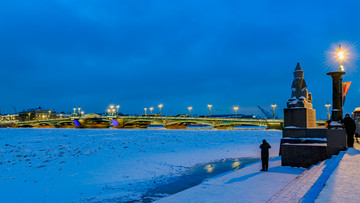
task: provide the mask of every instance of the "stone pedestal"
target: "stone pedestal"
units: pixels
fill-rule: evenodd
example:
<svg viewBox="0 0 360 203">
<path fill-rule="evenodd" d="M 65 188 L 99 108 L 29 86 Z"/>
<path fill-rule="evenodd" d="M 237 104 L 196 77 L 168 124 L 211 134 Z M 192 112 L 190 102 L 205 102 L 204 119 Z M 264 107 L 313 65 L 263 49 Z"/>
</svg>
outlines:
<svg viewBox="0 0 360 203">
<path fill-rule="evenodd" d="M 327 152 L 327 147 L 326 143 L 283 143 L 281 149 L 282 158 L 281 156 L 282 164 L 282 166 L 303 167 L 307 168 L 314 164 L 316 164 L 320 161 L 324 160 L 328 157 Z"/>
<path fill-rule="evenodd" d="M 284 109 L 284 127 L 292 126 L 301 127 L 305 127 L 309 128 L 316 127 L 316 120 L 315 109 L 305 108 L 297 107 L 299 108 L 288 108 Z"/>
<path fill-rule="evenodd" d="M 326 128 L 308 128 L 302 127 L 304 128 L 298 127 L 294 128 L 284 128 L 283 131 L 283 138 L 304 138 L 319 139 L 324 139 L 327 137 L 327 133 L 328 129 Z"/>
<path fill-rule="evenodd" d="M 328 129 L 327 134 L 327 150 L 329 154 L 334 155 L 338 154 L 340 151 L 348 149 L 347 148 L 347 138 L 346 131 L 343 129 Z"/>
</svg>

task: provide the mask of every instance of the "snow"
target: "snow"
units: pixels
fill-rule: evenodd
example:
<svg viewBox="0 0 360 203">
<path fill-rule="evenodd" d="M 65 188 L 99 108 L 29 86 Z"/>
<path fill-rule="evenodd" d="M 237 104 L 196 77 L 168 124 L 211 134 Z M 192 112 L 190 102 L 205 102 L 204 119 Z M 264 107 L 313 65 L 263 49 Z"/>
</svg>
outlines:
<svg viewBox="0 0 360 203">
<path fill-rule="evenodd" d="M 340 122 L 336 121 L 331 121 L 330 126 L 342 126 L 342 124 Z"/>
<path fill-rule="evenodd" d="M 228 173 L 208 180 L 199 185 L 184 191 L 162 199 L 156 202 L 170 202 L 174 203 L 181 202 L 266 202 L 283 188 L 305 171 L 304 168 L 289 167 L 281 166 L 280 156 L 269 162 L 269 172 L 262 172 L 258 170 L 261 169 L 261 162 L 256 163 L 237 171 Z"/>
<path fill-rule="evenodd" d="M 204 163 L 227 158 L 260 157 L 259 146 L 264 138 L 272 145 L 270 156 L 274 157 L 278 155 L 282 131 L 248 130 L 177 130 L 155 129 L 20 129 L 0 129 L 0 192 L 3 202 L 54 202 L 101 201 L 125 201 L 138 200 L 147 190 L 165 182 L 171 177 L 180 175 L 190 167 L 200 163 Z"/>
<path fill-rule="evenodd" d="M 355 148 L 349 148 L 344 156 L 338 166 L 330 176 L 323 189 L 320 193 L 317 200 L 315 202 L 360 202 L 360 197 L 359 193 L 360 185 L 359 173 L 360 163 L 360 148 L 359 144 L 354 144 Z"/>
</svg>

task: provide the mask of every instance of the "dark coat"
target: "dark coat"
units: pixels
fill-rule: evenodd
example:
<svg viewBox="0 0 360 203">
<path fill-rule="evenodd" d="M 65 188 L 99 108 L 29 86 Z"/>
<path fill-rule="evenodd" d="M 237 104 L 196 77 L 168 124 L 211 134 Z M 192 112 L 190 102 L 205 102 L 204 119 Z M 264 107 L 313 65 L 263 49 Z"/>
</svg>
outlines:
<svg viewBox="0 0 360 203">
<path fill-rule="evenodd" d="M 261 151 L 261 156 L 264 157 L 269 157 L 269 148 L 271 148 L 271 145 L 270 147 L 269 143 L 265 142 L 267 143 L 264 143 L 260 145 Z"/>
<path fill-rule="evenodd" d="M 345 117 L 341 122 L 343 123 L 347 134 L 352 135 L 355 133 L 356 127 L 355 121 L 350 117 Z"/>
</svg>

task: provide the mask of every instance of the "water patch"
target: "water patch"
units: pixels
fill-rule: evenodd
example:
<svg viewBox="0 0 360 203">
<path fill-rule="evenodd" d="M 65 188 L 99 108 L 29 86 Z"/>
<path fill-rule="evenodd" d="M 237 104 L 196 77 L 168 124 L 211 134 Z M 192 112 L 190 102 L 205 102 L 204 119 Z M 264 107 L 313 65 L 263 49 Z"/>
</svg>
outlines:
<svg viewBox="0 0 360 203">
<path fill-rule="evenodd" d="M 151 202 L 157 199 L 171 195 L 182 191 L 200 184 L 205 180 L 216 176 L 223 173 L 230 171 L 235 171 L 242 168 L 251 163 L 258 161 L 260 159 L 250 158 L 242 158 L 240 159 L 231 159 L 221 160 L 216 162 L 212 162 L 207 164 L 196 165 L 188 170 L 183 175 L 176 177 L 170 179 L 167 183 L 150 190 L 147 194 L 142 197 L 142 202 Z"/>
</svg>

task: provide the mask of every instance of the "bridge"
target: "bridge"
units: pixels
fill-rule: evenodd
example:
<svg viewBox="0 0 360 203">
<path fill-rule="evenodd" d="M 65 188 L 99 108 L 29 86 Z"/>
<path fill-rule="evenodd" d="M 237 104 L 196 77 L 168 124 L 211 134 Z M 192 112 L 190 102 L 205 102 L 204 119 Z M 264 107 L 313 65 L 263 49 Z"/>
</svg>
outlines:
<svg viewBox="0 0 360 203">
<path fill-rule="evenodd" d="M 89 114 L 81 117 L 75 117 L 54 119 L 42 120 L 18 121 L 12 123 L 11 127 L 23 127 L 46 128 L 107 128 L 111 127 L 116 128 L 146 128 L 150 125 L 161 125 L 168 129 L 186 129 L 190 125 L 203 125 L 210 126 L 216 129 L 234 129 L 235 126 L 242 126 L 246 125 L 253 126 L 264 126 L 270 129 L 282 129 L 283 125 L 283 119 L 256 119 L 234 118 L 224 118 L 202 117 L 183 117 L 161 116 L 102 116 L 95 114 Z M 317 121 L 317 125 L 324 125 L 325 121 L 324 120 Z"/>
</svg>

